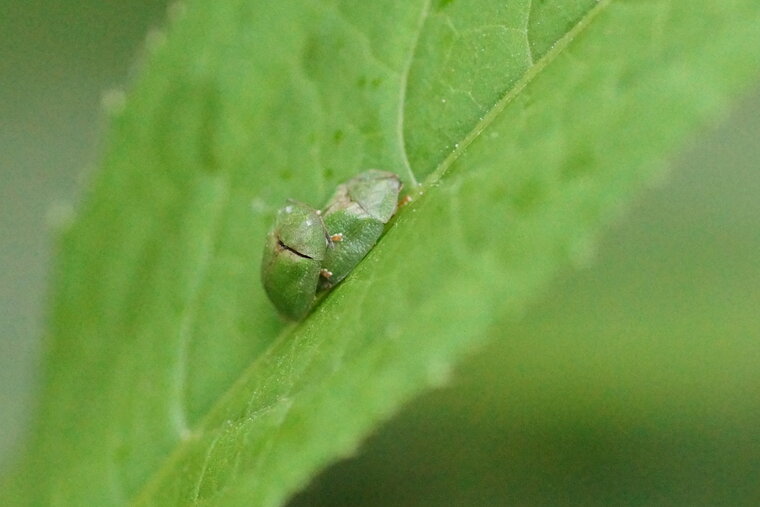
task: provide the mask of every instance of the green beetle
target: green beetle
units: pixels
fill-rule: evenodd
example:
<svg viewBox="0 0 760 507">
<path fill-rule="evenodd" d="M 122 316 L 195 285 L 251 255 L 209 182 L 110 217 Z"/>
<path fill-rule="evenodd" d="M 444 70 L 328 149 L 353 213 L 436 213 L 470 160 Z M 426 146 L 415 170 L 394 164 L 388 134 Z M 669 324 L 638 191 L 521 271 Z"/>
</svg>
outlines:
<svg viewBox="0 0 760 507">
<path fill-rule="evenodd" d="M 319 281 L 319 290 L 326 290 L 343 280 L 350 272 L 374 246 L 382 233 L 385 225 L 396 212 L 398 205 L 398 198 L 402 185 L 397 175 L 391 172 L 376 170 L 368 170 L 338 186 L 335 193 L 322 211 L 322 217 L 330 239 L 323 264 L 322 277 Z"/>
<path fill-rule="evenodd" d="M 268 296 L 280 313 L 288 319 L 298 320 L 307 314 L 314 300 L 326 251 L 330 242 L 319 211 L 305 204 L 290 199 L 285 206 L 278 211 L 274 225 L 267 237 L 261 267 L 261 278 Z"/>
<path fill-rule="evenodd" d="M 382 233 L 385 225 L 396 212 L 401 183 L 397 175 L 386 171 L 368 170 L 340 185 L 324 209 L 319 211 L 305 204 L 290 200 L 278 213 L 273 227 L 267 237 L 261 267 L 261 278 L 268 296 L 281 315 L 292 320 L 299 320 L 307 314 L 318 292 L 329 289 L 346 277 L 375 244 Z"/>
</svg>

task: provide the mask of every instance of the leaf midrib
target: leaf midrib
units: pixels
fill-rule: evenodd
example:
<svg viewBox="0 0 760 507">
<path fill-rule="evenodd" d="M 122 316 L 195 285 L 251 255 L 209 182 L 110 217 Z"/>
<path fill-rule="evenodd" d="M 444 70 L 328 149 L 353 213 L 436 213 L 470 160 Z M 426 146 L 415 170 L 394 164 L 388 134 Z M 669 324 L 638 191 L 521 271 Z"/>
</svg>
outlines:
<svg viewBox="0 0 760 507">
<path fill-rule="evenodd" d="M 530 67 L 523 75 L 491 108 L 470 131 L 421 183 L 416 185 L 413 190 L 416 199 L 422 199 L 426 189 L 435 186 L 449 171 L 455 162 L 465 151 L 523 90 L 581 33 L 592 23 L 595 18 L 611 4 L 613 0 L 600 0 L 583 17 L 554 44 L 550 50 Z M 134 496 L 130 503 L 136 504 L 148 499 L 154 488 L 160 484 L 161 478 L 171 473 L 173 463 L 178 461 L 189 448 L 189 444 L 204 434 L 209 422 L 214 420 L 218 412 L 224 410 L 226 401 L 234 396 L 255 372 L 259 363 L 267 359 L 283 340 L 288 339 L 300 326 L 302 322 L 287 325 L 264 352 L 255 358 L 252 362 L 219 398 L 198 423 L 164 460 L 152 475 L 145 481 L 144 485 Z M 429 14 L 431 0 L 425 0 L 418 26 L 418 32 L 410 49 L 410 53 L 402 80 L 399 120 L 399 132 L 402 153 L 407 169 L 412 177 L 414 176 L 408 162 L 403 134 L 404 102 L 406 83 L 405 75 L 409 73 L 416 52 L 419 39 Z"/>
</svg>

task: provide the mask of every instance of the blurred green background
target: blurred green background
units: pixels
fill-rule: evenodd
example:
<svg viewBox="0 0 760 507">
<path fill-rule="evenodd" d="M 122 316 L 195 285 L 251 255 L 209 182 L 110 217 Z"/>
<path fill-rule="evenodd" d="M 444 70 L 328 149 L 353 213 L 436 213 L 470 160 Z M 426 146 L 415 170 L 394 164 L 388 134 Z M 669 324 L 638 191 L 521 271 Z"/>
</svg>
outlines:
<svg viewBox="0 0 760 507">
<path fill-rule="evenodd" d="M 39 341 L 44 330 L 46 289 L 53 243 L 51 224 L 62 220 L 78 199 L 90 169 L 96 161 L 106 120 L 101 105 L 103 95 L 130 82 L 139 67 L 139 56 L 149 30 L 161 26 L 166 15 L 166 2 L 147 0 L 0 0 L 0 267 L 0 459 L 0 472 L 19 449 L 20 441 L 30 421 L 30 408 L 34 402 L 35 386 L 40 374 Z"/>
<path fill-rule="evenodd" d="M 518 322 L 506 321 L 492 330 L 495 342 L 453 374 L 451 386 L 421 398 L 371 438 L 357 457 L 329 469 L 293 504 L 571 504 L 681 504 L 754 503 L 760 499 L 760 170 L 760 92 L 749 92 L 719 124 L 704 131 L 672 158 L 674 168 L 668 181 L 643 195 L 601 240 L 593 258 L 577 272 L 568 270 Z M 151 27 L 160 27 L 166 15 L 166 1 L 0 1 L 0 329 L 0 470 L 11 468 L 29 427 L 40 370 L 38 342 L 44 331 L 45 292 L 52 247 L 50 224 L 63 220 L 78 198 L 89 168 L 95 163 L 105 121 L 100 99 L 106 91 L 127 85 L 139 67 L 140 51 Z"/>
</svg>

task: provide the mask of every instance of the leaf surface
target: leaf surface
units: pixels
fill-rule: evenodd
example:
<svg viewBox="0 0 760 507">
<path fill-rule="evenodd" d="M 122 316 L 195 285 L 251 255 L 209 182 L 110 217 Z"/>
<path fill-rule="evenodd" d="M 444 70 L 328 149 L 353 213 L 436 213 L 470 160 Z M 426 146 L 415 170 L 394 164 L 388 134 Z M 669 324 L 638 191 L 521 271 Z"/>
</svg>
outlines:
<svg viewBox="0 0 760 507">
<path fill-rule="evenodd" d="M 20 502 L 88 504 L 173 504 L 191 502 L 267 505 L 281 504 L 323 466 L 354 451 L 365 435 L 419 392 L 445 381 L 455 361 L 484 342 L 489 327 L 520 310 L 560 267 L 584 257 L 595 234 L 638 189 L 660 171 L 663 157 L 696 126 L 715 115 L 760 69 L 760 5 L 753 1 L 578 0 L 567 2 L 426 1 L 326 2 L 299 1 L 267 3 L 233 0 L 226 2 L 193 2 L 169 31 L 166 43 L 154 52 L 123 113 L 114 119 L 110 148 L 78 218 L 62 240 L 48 349 L 48 369 L 37 437 L 11 494 Z M 414 196 L 367 259 L 300 324 L 279 322 L 257 279 L 262 243 L 275 209 L 289 196 L 319 206 L 339 182 L 370 166 L 398 172 Z"/>
</svg>

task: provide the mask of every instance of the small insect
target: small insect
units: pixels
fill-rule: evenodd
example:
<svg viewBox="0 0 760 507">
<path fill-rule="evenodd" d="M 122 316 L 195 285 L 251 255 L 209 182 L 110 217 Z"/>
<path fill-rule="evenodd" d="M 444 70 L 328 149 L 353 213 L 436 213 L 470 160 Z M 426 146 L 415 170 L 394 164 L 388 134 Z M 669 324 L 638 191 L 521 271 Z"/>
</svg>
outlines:
<svg viewBox="0 0 760 507">
<path fill-rule="evenodd" d="M 396 212 L 401 183 L 397 175 L 387 171 L 368 170 L 338 186 L 333 196 L 321 211 L 291 199 L 277 214 L 274 225 L 267 236 L 261 267 L 261 278 L 268 296 L 281 315 L 292 320 L 299 320 L 307 314 L 318 292 L 330 289 L 346 277 L 350 272 L 374 246 L 382 233 L 385 225 Z"/>
<path fill-rule="evenodd" d="M 374 246 L 382 233 L 385 225 L 396 212 L 398 205 L 398 197 L 402 186 L 397 174 L 378 170 L 368 170 L 338 186 L 334 194 L 322 211 L 321 215 L 331 240 L 330 246 L 326 251 L 323 268 L 330 272 L 332 276 L 320 278 L 319 290 L 328 289 L 343 280 Z"/>
<path fill-rule="evenodd" d="M 297 320 L 306 315 L 313 302 L 322 270 L 322 264 L 330 241 L 319 212 L 306 204 L 290 200 L 277 214 L 274 225 L 267 237 L 261 267 L 261 277 L 267 295 L 280 313 L 288 319 Z"/>
</svg>

